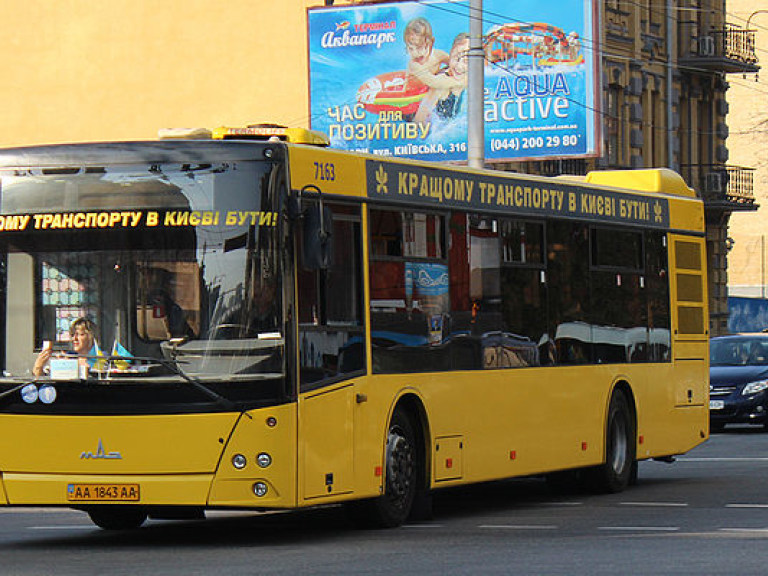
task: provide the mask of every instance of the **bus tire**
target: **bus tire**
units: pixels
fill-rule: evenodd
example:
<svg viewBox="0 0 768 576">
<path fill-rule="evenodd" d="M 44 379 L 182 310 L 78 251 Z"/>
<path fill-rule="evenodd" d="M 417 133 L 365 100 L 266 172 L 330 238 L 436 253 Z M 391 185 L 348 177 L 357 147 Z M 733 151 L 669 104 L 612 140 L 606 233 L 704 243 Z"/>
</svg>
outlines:
<svg viewBox="0 0 768 576">
<path fill-rule="evenodd" d="M 372 500 L 351 503 L 348 508 L 351 517 L 358 526 L 369 528 L 390 528 L 400 526 L 408 519 L 413 507 L 420 475 L 418 467 L 422 465 L 412 420 L 404 410 L 396 409 L 390 422 L 386 439 L 384 490 L 382 495 Z"/>
<path fill-rule="evenodd" d="M 625 393 L 617 390 L 612 396 L 606 421 L 605 462 L 601 465 L 593 469 L 591 476 L 593 486 L 599 491 L 609 493 L 617 493 L 623 491 L 633 479 L 633 470 L 636 470 L 636 425 Z"/>
<path fill-rule="evenodd" d="M 88 509 L 87 512 L 92 522 L 101 528 L 107 530 L 131 530 L 139 528 L 147 518 L 147 512 L 144 508 L 136 506 L 116 506 L 101 506 Z"/>
</svg>

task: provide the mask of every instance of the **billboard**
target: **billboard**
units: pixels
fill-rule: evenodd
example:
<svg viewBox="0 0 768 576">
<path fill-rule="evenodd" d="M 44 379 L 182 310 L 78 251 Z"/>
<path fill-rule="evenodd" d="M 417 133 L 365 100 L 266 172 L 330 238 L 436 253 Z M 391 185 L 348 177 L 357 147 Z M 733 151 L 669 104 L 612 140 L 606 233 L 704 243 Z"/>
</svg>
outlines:
<svg viewBox="0 0 768 576">
<path fill-rule="evenodd" d="M 429 160 L 465 161 L 467 157 L 467 53 L 469 45 L 469 4 L 468 0 L 391 3 L 339 8 L 316 8 L 308 10 L 309 76 L 311 127 L 329 134 L 333 148 Z M 483 20 L 485 155 L 488 161 L 501 161 L 593 156 L 599 154 L 598 54 L 595 0 L 552 0 L 546 3 L 535 0 L 483 0 Z"/>
</svg>

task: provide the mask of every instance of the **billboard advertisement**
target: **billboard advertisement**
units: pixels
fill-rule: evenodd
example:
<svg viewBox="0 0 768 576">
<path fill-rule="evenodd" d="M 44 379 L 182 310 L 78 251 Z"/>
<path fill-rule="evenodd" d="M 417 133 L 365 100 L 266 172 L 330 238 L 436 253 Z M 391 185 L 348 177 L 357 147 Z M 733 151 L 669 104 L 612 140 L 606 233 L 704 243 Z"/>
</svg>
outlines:
<svg viewBox="0 0 768 576">
<path fill-rule="evenodd" d="M 467 70 L 470 20 L 468 0 L 405 2 L 334 8 L 316 8 L 308 10 L 309 73 L 311 128 L 328 133 L 333 147 L 388 156 L 459 162 L 467 159 Z M 535 0 L 483 0 L 483 18 L 485 156 L 488 161 L 501 161 L 593 156 L 598 154 L 599 98 L 595 87 L 599 76 L 595 0 L 552 0 L 546 3 Z"/>
</svg>

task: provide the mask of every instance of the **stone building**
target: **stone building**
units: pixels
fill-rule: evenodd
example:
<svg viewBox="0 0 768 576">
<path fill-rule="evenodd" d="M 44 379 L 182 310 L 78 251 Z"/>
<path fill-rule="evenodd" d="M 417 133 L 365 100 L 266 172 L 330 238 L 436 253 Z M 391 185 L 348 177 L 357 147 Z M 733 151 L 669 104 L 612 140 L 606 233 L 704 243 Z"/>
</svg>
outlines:
<svg viewBox="0 0 768 576">
<path fill-rule="evenodd" d="M 754 167 L 754 201 L 765 209 L 768 198 L 768 76 L 761 73 L 745 76 L 738 74 L 729 76 L 728 98 L 731 103 L 728 120 L 730 132 L 728 143 L 730 154 L 730 163 Z M 768 244 L 768 228 L 760 212 L 756 214 L 735 213 L 730 220 L 729 233 L 731 250 L 728 254 L 729 295 L 763 298 L 768 297 Z M 759 57 L 768 54 L 768 9 L 758 9 L 753 2 L 746 0 L 728 0 L 728 16 L 752 31 L 756 51 Z"/>
</svg>

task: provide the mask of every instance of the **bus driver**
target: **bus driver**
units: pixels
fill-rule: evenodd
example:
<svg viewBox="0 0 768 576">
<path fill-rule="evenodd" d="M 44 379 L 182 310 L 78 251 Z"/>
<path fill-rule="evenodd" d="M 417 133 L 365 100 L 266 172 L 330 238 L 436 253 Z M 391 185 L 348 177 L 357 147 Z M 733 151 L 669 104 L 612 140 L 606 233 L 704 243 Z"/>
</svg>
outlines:
<svg viewBox="0 0 768 576">
<path fill-rule="evenodd" d="M 99 355 L 99 349 L 96 343 L 95 335 L 96 327 L 92 321 L 84 317 L 80 317 L 71 323 L 70 330 L 72 353 L 80 357 L 82 362 L 87 362 L 90 367 L 94 366 L 97 359 L 95 357 Z M 48 346 L 41 351 L 36 360 L 32 370 L 34 376 L 43 376 L 53 352 L 52 347 Z"/>
</svg>

